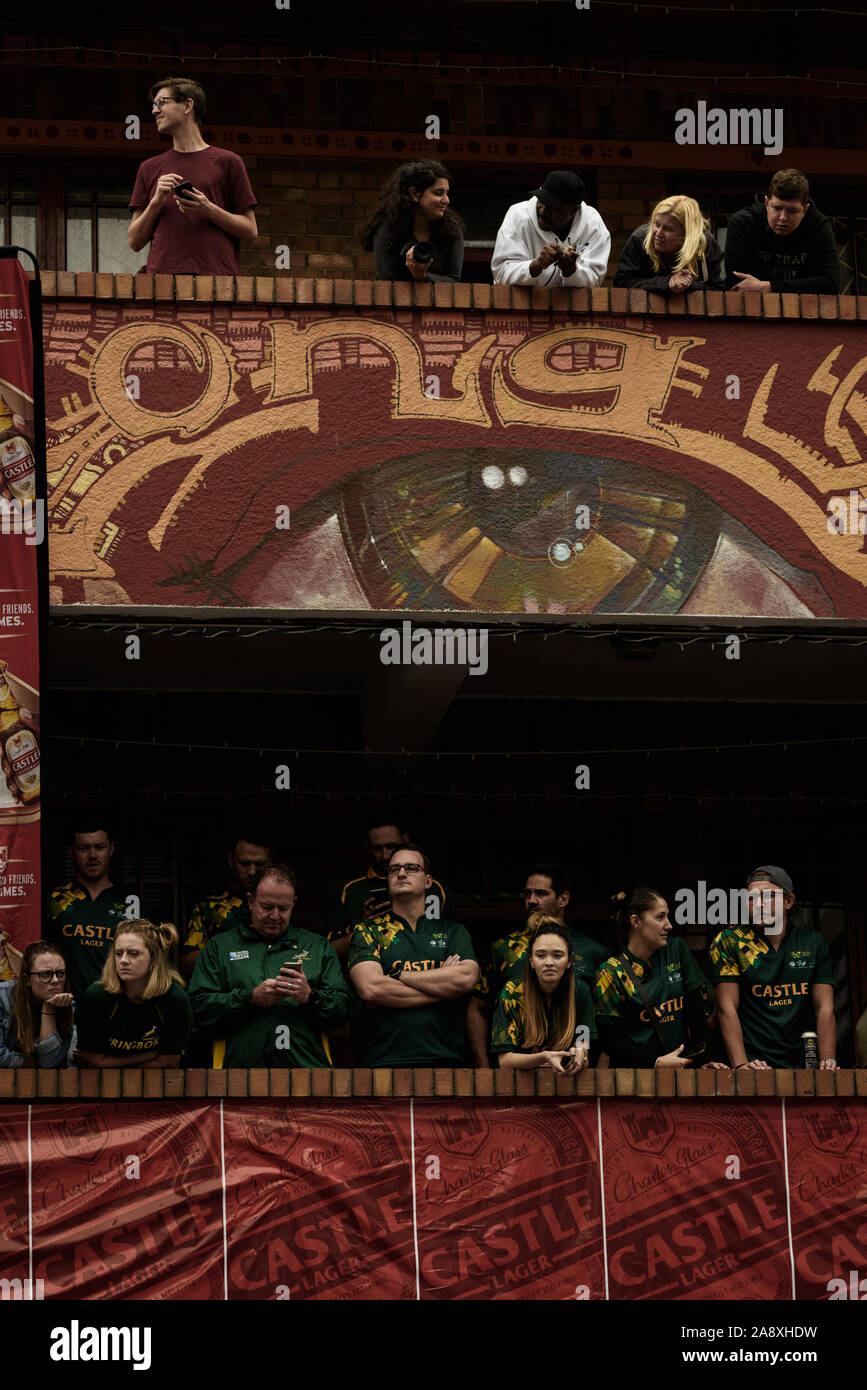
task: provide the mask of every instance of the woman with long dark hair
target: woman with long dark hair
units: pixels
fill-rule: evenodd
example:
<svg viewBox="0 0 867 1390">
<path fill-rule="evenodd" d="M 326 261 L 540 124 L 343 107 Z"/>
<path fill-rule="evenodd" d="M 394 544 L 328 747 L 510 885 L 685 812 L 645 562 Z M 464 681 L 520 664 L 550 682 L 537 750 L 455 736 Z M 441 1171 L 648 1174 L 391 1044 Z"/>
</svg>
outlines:
<svg viewBox="0 0 867 1390">
<path fill-rule="evenodd" d="M 523 1069 L 546 1067 L 560 1074 L 573 1074 L 588 1065 L 591 1048 L 597 1035 L 589 986 L 574 974 L 574 956 L 570 933 L 559 918 L 538 913 L 529 918 L 530 935 L 523 977 L 519 982 L 508 981 L 499 998 L 493 1019 L 491 1051 L 499 1054 L 499 1066 Z"/>
<path fill-rule="evenodd" d="M 53 1068 L 67 1065 L 74 1038 L 72 995 L 67 989 L 65 961 L 55 946 L 41 940 L 29 945 L 24 951 L 18 980 L 0 982 L 0 1068 L 31 1066 Z"/>
<path fill-rule="evenodd" d="M 78 1008 L 79 1050 L 74 1054 L 78 1065 L 98 1068 L 130 1067 L 163 1068 L 177 1065 L 188 1044 L 192 1025 L 192 1012 L 181 975 L 172 967 L 168 953 L 179 940 L 175 927 L 168 922 L 157 926 L 145 919 L 136 919 L 119 927 L 99 981 L 88 988 Z"/>
<path fill-rule="evenodd" d="M 673 936 L 666 900 L 655 890 L 641 886 L 628 895 L 620 894 L 619 923 L 628 942 L 624 952 L 605 961 L 596 978 L 595 1001 L 600 1047 L 609 1056 L 612 1066 L 650 1068 L 716 1064 L 709 1062 L 707 1020 L 715 1006 L 710 986 L 681 937 Z"/>
<path fill-rule="evenodd" d="M 374 252 L 377 278 L 384 280 L 454 282 L 460 280 L 464 251 L 463 236 L 464 222 L 449 206 L 449 173 L 439 161 L 424 159 L 398 166 L 385 185 L 378 205 L 362 229 L 362 246 Z"/>
</svg>

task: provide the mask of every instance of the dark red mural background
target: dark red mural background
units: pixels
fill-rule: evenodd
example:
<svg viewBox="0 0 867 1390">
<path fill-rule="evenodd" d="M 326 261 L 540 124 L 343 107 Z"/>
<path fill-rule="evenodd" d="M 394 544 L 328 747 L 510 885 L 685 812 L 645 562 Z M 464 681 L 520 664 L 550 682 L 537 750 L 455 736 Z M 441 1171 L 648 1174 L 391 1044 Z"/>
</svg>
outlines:
<svg viewBox="0 0 867 1390">
<path fill-rule="evenodd" d="M 48 311 L 45 331 L 53 597 L 60 603 L 366 610 L 862 618 L 867 616 L 867 563 L 857 510 L 867 471 L 864 327 L 857 323 L 747 322 L 409 310 L 336 311 L 322 308 L 145 307 L 58 301 Z"/>
<path fill-rule="evenodd" d="M 854 1286 L 851 1274 L 866 1267 L 867 1233 L 863 1202 L 867 1171 L 867 1102 L 846 1102 L 714 1101 L 661 1103 L 618 1101 L 257 1103 L 4 1106 L 0 1142 L 0 1282 L 4 1297 L 17 1297 L 32 1272 L 38 1297 L 83 1299 L 340 1300 L 703 1300 L 790 1301 L 793 1265 L 798 1299 L 826 1300 Z"/>
</svg>

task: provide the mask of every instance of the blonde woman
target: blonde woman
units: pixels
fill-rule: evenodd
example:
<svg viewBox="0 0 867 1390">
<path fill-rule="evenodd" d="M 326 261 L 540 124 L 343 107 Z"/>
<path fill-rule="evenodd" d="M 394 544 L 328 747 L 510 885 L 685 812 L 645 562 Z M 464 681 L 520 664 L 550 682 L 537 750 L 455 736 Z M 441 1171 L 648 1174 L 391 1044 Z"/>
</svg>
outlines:
<svg viewBox="0 0 867 1390">
<path fill-rule="evenodd" d="M 499 1066 L 521 1069 L 546 1067 L 560 1074 L 573 1074 L 588 1065 L 591 1049 L 595 1050 L 596 1032 L 592 999 L 588 985 L 574 974 L 574 954 L 569 931 L 559 918 L 539 913 L 529 918 L 530 935 L 523 976 L 520 981 L 507 981 L 496 1007 L 492 1030 L 492 1052 L 499 1054 Z"/>
<path fill-rule="evenodd" d="M 99 981 L 87 988 L 76 1015 L 79 1048 L 74 1057 L 79 1066 L 103 1068 L 114 1067 L 166 1068 L 177 1065 L 187 1046 L 192 1026 L 192 1012 L 181 977 L 171 964 L 168 953 L 179 940 L 175 927 L 165 922 L 158 927 L 145 919 L 136 919 L 119 928 Z"/>
<path fill-rule="evenodd" d="M 676 195 L 663 200 L 656 205 L 649 221 L 632 233 L 622 251 L 614 279 L 614 286 L 668 293 L 682 293 L 701 289 L 724 290 L 723 252 L 713 236 L 697 202 L 688 196 Z"/>
</svg>

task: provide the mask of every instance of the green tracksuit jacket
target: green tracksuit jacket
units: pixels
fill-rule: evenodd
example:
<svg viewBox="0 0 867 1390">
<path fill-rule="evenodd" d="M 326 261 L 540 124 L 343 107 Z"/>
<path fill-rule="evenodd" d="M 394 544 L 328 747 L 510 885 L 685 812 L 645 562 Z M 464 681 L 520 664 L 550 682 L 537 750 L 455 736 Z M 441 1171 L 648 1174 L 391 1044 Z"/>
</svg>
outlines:
<svg viewBox="0 0 867 1390">
<path fill-rule="evenodd" d="M 326 1067 L 331 1065 L 327 1031 L 342 1026 L 349 1014 L 349 994 L 337 956 L 327 941 L 290 923 L 282 936 L 268 941 L 246 924 L 221 930 L 208 941 L 197 960 L 188 991 L 196 1023 L 216 1031 L 213 1067 Z M 253 988 L 266 979 L 277 977 L 282 962 L 300 959 L 313 994 L 306 1005 L 288 999 L 264 1009 L 250 1002 Z"/>
</svg>

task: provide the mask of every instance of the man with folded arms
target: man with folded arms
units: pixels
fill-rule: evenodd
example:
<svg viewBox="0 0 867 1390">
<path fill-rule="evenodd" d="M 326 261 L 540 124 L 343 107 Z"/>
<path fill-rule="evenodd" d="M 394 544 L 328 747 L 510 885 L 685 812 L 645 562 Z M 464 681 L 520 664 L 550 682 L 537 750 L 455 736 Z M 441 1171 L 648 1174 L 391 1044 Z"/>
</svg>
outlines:
<svg viewBox="0 0 867 1390">
<path fill-rule="evenodd" d="M 419 846 L 409 843 L 392 852 L 388 865 L 391 908 L 372 920 L 357 924 L 351 939 L 348 958 L 351 981 L 366 1008 L 362 1021 L 359 1048 L 361 1065 L 387 1067 L 461 1066 L 464 1062 L 466 1004 L 479 974 L 470 935 L 462 925 L 448 919 L 431 920 L 425 916 L 425 899 L 433 883 L 429 859 Z"/>
</svg>

